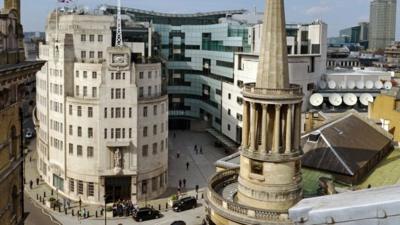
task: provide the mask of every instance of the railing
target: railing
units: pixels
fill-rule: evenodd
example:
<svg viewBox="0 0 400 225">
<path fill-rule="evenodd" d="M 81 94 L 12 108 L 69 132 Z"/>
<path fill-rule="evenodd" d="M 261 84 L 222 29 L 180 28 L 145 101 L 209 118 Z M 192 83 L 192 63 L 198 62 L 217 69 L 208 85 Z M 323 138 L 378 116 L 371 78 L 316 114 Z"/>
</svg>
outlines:
<svg viewBox="0 0 400 225">
<path fill-rule="evenodd" d="M 296 96 L 303 95 L 302 90 L 302 88 L 298 85 L 292 84 L 291 83 L 290 88 L 277 89 L 263 88 L 256 88 L 254 82 L 253 84 L 249 84 L 245 85 L 243 89 L 244 93 L 247 93 L 259 95 L 273 95 L 271 96 L 278 95 L 292 95 Z"/>
<path fill-rule="evenodd" d="M 288 212 L 281 211 L 265 210 L 243 205 L 223 198 L 220 193 L 222 189 L 231 184 L 236 182 L 239 175 L 239 169 L 232 169 L 223 171 L 216 174 L 209 180 L 209 184 L 206 197 L 209 205 L 216 211 L 233 220 L 239 222 L 253 224 L 260 224 L 260 222 L 264 222 L 269 221 L 273 222 L 277 224 L 288 222 L 282 215 Z"/>
</svg>

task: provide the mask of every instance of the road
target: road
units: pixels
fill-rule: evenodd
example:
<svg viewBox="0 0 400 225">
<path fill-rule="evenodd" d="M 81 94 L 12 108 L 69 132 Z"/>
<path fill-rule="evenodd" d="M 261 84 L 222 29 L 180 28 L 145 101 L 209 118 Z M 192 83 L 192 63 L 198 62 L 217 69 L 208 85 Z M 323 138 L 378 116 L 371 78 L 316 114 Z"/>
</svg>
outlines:
<svg viewBox="0 0 400 225">
<path fill-rule="evenodd" d="M 25 205 L 24 203 L 25 211 L 25 217 L 26 215 L 25 221 L 25 225 L 59 225 L 57 224 L 52 222 L 49 216 L 46 215 L 42 213 L 42 210 L 34 205 L 29 197 L 25 194 L 24 196 L 25 200 Z"/>
</svg>

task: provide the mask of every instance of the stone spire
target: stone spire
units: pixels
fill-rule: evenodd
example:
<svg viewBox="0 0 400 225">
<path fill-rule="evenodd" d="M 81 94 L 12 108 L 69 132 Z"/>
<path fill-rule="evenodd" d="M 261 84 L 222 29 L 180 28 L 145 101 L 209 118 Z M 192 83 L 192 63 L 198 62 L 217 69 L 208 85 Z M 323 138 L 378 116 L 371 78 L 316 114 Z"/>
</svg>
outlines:
<svg viewBox="0 0 400 225">
<path fill-rule="evenodd" d="M 289 88 L 288 62 L 287 53 L 286 27 L 284 5 L 284 0 L 266 0 L 266 8 L 264 16 L 264 21 L 262 33 L 261 47 L 256 86 L 257 88 L 280 89 Z"/>
</svg>

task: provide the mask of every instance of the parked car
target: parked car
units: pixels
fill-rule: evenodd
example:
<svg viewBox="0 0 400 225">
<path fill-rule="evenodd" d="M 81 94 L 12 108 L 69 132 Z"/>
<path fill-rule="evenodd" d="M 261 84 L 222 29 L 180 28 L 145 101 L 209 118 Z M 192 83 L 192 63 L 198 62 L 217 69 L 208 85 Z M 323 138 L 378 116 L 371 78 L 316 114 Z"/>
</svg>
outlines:
<svg viewBox="0 0 400 225">
<path fill-rule="evenodd" d="M 187 224 L 183 221 L 174 221 L 174 222 L 170 224 L 172 225 L 185 225 Z"/>
<path fill-rule="evenodd" d="M 161 215 L 159 211 L 151 208 L 149 208 L 145 207 L 147 208 L 142 208 L 133 211 L 133 218 L 135 221 L 139 221 L 139 222 L 147 220 L 157 219 L 161 217 Z"/>
<path fill-rule="evenodd" d="M 197 207 L 197 202 L 196 198 L 191 196 L 192 197 L 187 197 L 180 199 L 174 204 L 173 209 L 174 211 L 178 212 L 190 209 L 193 209 Z"/>
</svg>

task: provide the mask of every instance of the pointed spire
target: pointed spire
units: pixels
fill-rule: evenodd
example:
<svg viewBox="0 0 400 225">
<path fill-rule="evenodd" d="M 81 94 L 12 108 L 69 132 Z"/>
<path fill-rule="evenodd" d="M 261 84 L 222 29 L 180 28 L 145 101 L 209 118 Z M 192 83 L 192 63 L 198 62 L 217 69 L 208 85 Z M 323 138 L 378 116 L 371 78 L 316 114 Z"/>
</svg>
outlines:
<svg viewBox="0 0 400 225">
<path fill-rule="evenodd" d="M 266 8 L 264 17 L 264 21 L 262 33 L 261 47 L 256 86 L 258 88 L 263 88 L 278 89 L 289 88 L 288 60 L 287 55 L 286 27 L 284 5 L 284 0 L 266 0 Z"/>
</svg>

